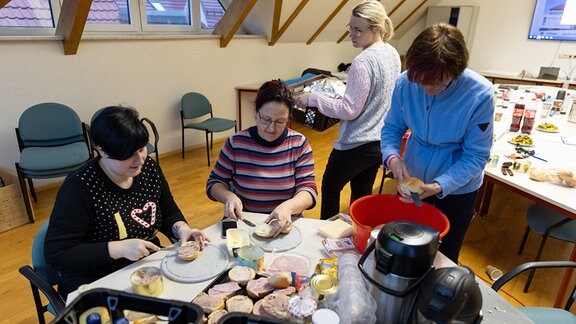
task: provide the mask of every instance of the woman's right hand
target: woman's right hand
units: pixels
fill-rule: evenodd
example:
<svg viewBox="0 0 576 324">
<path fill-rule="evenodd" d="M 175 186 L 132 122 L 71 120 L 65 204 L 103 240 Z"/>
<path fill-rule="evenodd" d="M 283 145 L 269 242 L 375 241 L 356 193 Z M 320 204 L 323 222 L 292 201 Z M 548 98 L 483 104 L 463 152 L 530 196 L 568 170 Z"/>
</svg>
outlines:
<svg viewBox="0 0 576 324">
<path fill-rule="evenodd" d="M 388 162 L 388 168 L 392 173 L 393 174 L 395 179 L 399 181 L 403 180 L 403 179 L 411 176 L 411 175 L 407 167 L 402 159 L 396 156 L 393 156 Z"/>
<path fill-rule="evenodd" d="M 224 212 L 224 216 L 225 218 L 236 219 L 243 219 L 243 212 L 242 214 L 243 207 L 242 202 L 238 197 L 237 195 L 233 194 L 231 194 L 228 198 L 225 203 Z"/>
<path fill-rule="evenodd" d="M 108 243 L 108 247 L 111 258 L 116 259 L 125 258 L 132 261 L 136 261 L 151 254 L 151 251 L 157 251 L 161 249 L 153 243 L 145 240 L 139 239 L 128 239 L 126 240 L 116 241 L 112 241 Z"/>
</svg>

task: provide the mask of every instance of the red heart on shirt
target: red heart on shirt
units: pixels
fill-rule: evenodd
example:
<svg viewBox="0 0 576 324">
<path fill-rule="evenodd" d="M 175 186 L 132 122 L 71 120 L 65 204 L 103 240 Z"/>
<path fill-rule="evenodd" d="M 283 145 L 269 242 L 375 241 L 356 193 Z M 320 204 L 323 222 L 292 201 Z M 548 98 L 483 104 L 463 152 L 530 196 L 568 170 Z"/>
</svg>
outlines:
<svg viewBox="0 0 576 324">
<path fill-rule="evenodd" d="M 132 219 L 133 219 L 146 228 L 149 228 L 150 226 L 155 224 L 156 218 L 156 204 L 153 202 L 148 202 L 144 205 L 143 209 L 139 209 L 137 208 L 132 210 L 131 215 Z M 150 209 L 150 213 L 151 215 L 150 219 L 150 223 L 147 222 L 139 216 L 146 212 Z"/>
</svg>

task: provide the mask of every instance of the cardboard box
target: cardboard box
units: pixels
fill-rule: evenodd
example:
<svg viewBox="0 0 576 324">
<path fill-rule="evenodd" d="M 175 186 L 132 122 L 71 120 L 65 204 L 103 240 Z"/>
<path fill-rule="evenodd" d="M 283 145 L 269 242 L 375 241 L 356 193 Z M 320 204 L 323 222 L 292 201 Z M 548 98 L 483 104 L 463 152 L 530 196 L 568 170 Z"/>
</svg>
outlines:
<svg viewBox="0 0 576 324">
<path fill-rule="evenodd" d="M 3 180 L 4 186 L 0 188 L 0 232 L 4 232 L 13 228 L 29 223 L 29 219 L 27 215 L 18 179 L 15 175 L 12 175 L 0 169 L 0 176 Z"/>
</svg>

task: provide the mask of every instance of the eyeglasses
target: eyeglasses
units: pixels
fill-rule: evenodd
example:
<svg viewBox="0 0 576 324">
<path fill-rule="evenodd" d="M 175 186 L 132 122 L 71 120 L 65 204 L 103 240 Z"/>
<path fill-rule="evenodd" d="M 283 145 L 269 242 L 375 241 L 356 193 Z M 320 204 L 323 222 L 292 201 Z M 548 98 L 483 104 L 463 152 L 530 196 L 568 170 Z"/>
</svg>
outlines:
<svg viewBox="0 0 576 324">
<path fill-rule="evenodd" d="M 368 30 L 372 27 L 370 26 L 363 30 L 359 28 L 354 28 L 348 24 L 346 26 L 347 31 L 351 34 L 358 35 L 359 35 Z"/>
<path fill-rule="evenodd" d="M 273 124 L 274 124 L 275 127 L 281 128 L 286 126 L 288 122 L 288 120 L 272 120 L 271 118 L 267 117 L 262 117 L 260 114 L 260 112 L 257 113 L 259 119 L 262 124 L 263 125 L 267 127 Z"/>
</svg>

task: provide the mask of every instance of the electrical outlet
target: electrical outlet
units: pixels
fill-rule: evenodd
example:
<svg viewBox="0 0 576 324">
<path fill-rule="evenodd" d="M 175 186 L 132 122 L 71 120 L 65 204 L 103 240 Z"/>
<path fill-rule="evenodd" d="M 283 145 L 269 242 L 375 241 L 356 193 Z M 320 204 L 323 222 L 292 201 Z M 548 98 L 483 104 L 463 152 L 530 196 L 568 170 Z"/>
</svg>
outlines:
<svg viewBox="0 0 576 324">
<path fill-rule="evenodd" d="M 559 54 L 558 57 L 560 59 L 574 59 L 576 58 L 576 54 Z"/>
</svg>

